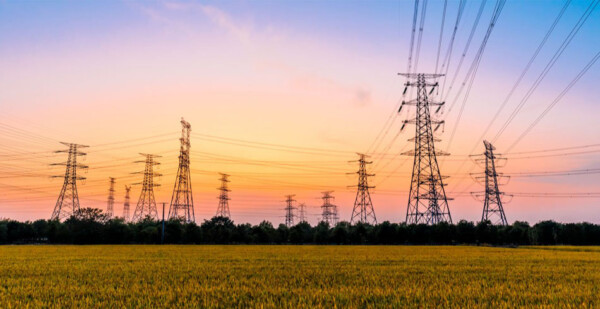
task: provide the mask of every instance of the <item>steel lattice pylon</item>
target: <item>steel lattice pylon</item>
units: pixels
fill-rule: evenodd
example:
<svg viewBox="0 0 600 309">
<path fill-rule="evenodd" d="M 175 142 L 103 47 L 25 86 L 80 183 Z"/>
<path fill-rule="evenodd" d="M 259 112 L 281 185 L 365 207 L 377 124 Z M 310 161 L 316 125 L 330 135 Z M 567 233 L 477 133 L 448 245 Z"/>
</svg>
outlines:
<svg viewBox="0 0 600 309">
<path fill-rule="evenodd" d="M 285 225 L 289 227 L 293 226 L 294 224 L 294 218 L 295 216 L 294 211 L 297 207 L 294 207 L 294 203 L 296 200 L 292 198 L 296 195 L 287 195 L 286 198 L 286 207 L 284 208 L 286 212 L 285 215 Z"/>
<path fill-rule="evenodd" d="M 307 222 L 306 215 L 306 204 L 304 203 L 300 203 L 298 207 L 299 213 L 298 218 L 300 223 L 301 222 Z"/>
<path fill-rule="evenodd" d="M 186 222 L 195 222 L 195 215 L 194 210 L 192 188 L 190 170 L 190 141 L 191 125 L 182 118 L 181 120 L 182 130 L 182 136 L 180 139 L 180 146 L 179 165 L 170 206 L 168 219 L 181 219 Z"/>
<path fill-rule="evenodd" d="M 228 187 L 229 180 L 228 179 L 229 175 L 221 173 L 221 178 L 219 179 L 221 182 L 221 186 L 218 188 L 220 192 L 218 199 L 219 199 L 219 202 L 216 214 L 217 217 L 223 217 L 230 218 L 229 200 L 230 200 L 228 194 L 230 191 Z"/>
<path fill-rule="evenodd" d="M 114 214 L 114 199 L 115 201 L 114 195 L 115 191 L 114 187 L 116 178 L 110 177 L 109 176 L 110 183 L 109 194 L 107 202 L 107 209 L 106 214 L 108 218 L 112 218 Z"/>
<path fill-rule="evenodd" d="M 501 196 L 505 194 L 499 190 L 498 178 L 503 176 L 496 172 L 496 159 L 500 158 L 494 154 L 495 147 L 489 141 L 483 141 L 486 149 L 484 155 L 483 161 L 485 165 L 485 171 L 483 176 L 485 188 L 484 197 L 484 203 L 482 217 L 481 221 L 489 221 L 493 224 L 509 225 L 508 224 L 503 207 Z M 476 196 L 482 192 L 472 192 L 472 194 Z"/>
<path fill-rule="evenodd" d="M 351 223 L 359 222 L 369 224 L 377 224 L 377 221 L 369 191 L 369 189 L 375 188 L 372 186 L 368 186 L 368 177 L 375 175 L 373 174 L 368 174 L 366 168 L 366 164 L 372 164 L 372 161 L 366 161 L 367 155 L 359 153 L 359 160 L 350 162 L 359 162 L 359 169 L 356 173 L 358 176 L 357 192 L 351 218 Z"/>
<path fill-rule="evenodd" d="M 144 177 L 142 183 L 137 183 L 134 185 L 142 184 L 142 190 L 133 215 L 132 221 L 136 222 L 148 217 L 155 220 L 158 220 L 158 215 L 154 193 L 154 188 L 161 185 L 154 183 L 154 177 L 161 176 L 161 174 L 154 172 L 154 166 L 161 164 L 154 159 L 161 156 L 156 155 L 139 153 L 147 158 L 143 161 L 135 161 L 135 163 L 145 163 L 145 168 L 144 172 L 137 172 L 132 174 L 139 174 L 143 173 Z"/>
<path fill-rule="evenodd" d="M 77 170 L 87 168 L 87 166 L 77 163 L 77 157 L 86 155 L 87 154 L 78 150 L 80 148 L 90 147 L 89 146 L 69 143 L 60 142 L 64 145 L 70 148 L 67 150 L 63 150 L 55 151 L 55 153 L 68 153 L 68 160 L 64 163 L 55 163 L 50 165 L 64 165 L 66 169 L 64 176 L 50 176 L 53 178 L 59 178 L 64 177 L 64 182 L 58 198 L 51 216 L 51 220 L 62 220 L 71 216 L 77 212 L 80 208 L 78 193 L 76 184 L 77 180 L 85 180 L 86 178 L 77 175 Z"/>
<path fill-rule="evenodd" d="M 414 150 L 403 153 L 407 155 L 414 156 L 414 160 L 407 209 L 406 224 L 436 224 L 442 222 L 452 223 L 450 212 L 443 182 L 444 178 L 440 172 L 437 160 L 437 155 L 448 155 L 435 149 L 434 142 L 440 141 L 434 138 L 432 125 L 436 125 L 437 130 L 444 122 L 431 119 L 430 106 L 437 106 L 439 110 L 444 103 L 437 103 L 429 102 L 428 96 L 438 84 L 429 82 L 426 79 L 441 77 L 441 74 L 401 74 L 409 79 L 405 85 L 409 87 L 417 87 L 417 99 L 408 101 L 403 101 L 398 112 L 402 110 L 403 105 L 416 105 L 416 115 L 414 119 L 404 121 L 402 128 L 408 123 L 416 125 L 415 137 L 409 141 L 414 140 Z M 428 94 L 428 87 L 432 87 Z"/>
<path fill-rule="evenodd" d="M 326 222 L 332 227 L 336 225 L 338 221 L 337 206 L 332 204 L 330 200 L 336 199 L 330 194 L 334 191 L 326 191 L 322 193 L 323 205 L 321 206 L 322 212 L 322 222 Z"/>
<path fill-rule="evenodd" d="M 130 194 L 131 186 L 127 186 L 126 184 L 125 188 L 126 192 L 124 201 L 123 210 L 123 217 L 125 221 L 129 221 L 130 217 Z"/>
</svg>

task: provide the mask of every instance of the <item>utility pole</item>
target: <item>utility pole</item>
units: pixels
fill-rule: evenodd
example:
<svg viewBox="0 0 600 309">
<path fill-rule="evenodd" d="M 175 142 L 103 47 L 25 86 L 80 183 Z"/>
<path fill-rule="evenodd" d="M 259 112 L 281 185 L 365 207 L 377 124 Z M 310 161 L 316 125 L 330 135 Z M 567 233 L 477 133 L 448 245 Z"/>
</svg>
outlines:
<svg viewBox="0 0 600 309">
<path fill-rule="evenodd" d="M 114 214 L 114 199 L 115 201 L 114 195 L 115 191 L 114 187 L 116 178 L 112 177 L 109 177 L 110 182 L 109 195 L 108 194 L 107 209 L 106 214 L 108 218 L 112 218 Z"/>
<path fill-rule="evenodd" d="M 373 174 L 368 174 L 366 168 L 366 164 L 372 164 L 372 161 L 366 161 L 367 155 L 359 153 L 357 153 L 359 156 L 359 160 L 350 162 L 359 162 L 359 169 L 356 173 L 358 176 L 357 192 L 351 218 L 351 223 L 359 222 L 367 224 L 377 224 L 377 221 L 369 191 L 375 186 L 368 186 L 368 177 L 375 175 Z"/>
<path fill-rule="evenodd" d="M 190 149 L 191 145 L 190 141 L 191 125 L 182 118 L 181 120 L 182 130 L 182 134 L 180 140 L 180 146 L 179 165 L 178 169 L 170 206 L 169 215 L 169 219 L 182 219 L 186 222 L 195 222 L 195 218 L 193 200 L 190 167 Z"/>
<path fill-rule="evenodd" d="M 322 212 L 322 222 L 327 222 L 331 228 L 336 225 L 338 220 L 337 207 L 330 202 L 335 198 L 330 194 L 334 191 L 326 191 L 322 193 L 323 205 L 321 206 Z"/>
<path fill-rule="evenodd" d="M 63 185 L 51 216 L 51 220 L 62 220 L 68 218 L 76 213 L 80 208 L 77 188 L 76 184 L 77 180 L 84 180 L 87 178 L 77 175 L 77 169 L 86 169 L 88 166 L 77 163 L 77 157 L 86 155 L 87 154 L 78 150 L 81 148 L 85 148 L 90 146 L 62 142 L 60 143 L 70 148 L 67 150 L 59 150 L 54 153 L 68 153 L 68 158 L 66 163 L 53 163 L 52 166 L 64 165 L 66 168 Z M 50 176 L 53 178 L 60 178 L 64 176 Z"/>
<path fill-rule="evenodd" d="M 296 200 L 292 198 L 296 195 L 286 195 L 286 207 L 284 208 L 286 212 L 285 215 L 285 224 L 288 228 L 294 225 L 294 220 L 295 214 L 294 216 L 294 211 L 297 207 L 294 207 L 294 203 Z"/>
<path fill-rule="evenodd" d="M 127 222 L 128 222 L 130 218 L 130 194 L 131 186 L 129 186 L 125 185 L 125 189 L 126 191 L 124 203 L 123 212 L 123 217 L 126 223 Z"/>
<path fill-rule="evenodd" d="M 298 209 L 299 207 L 299 222 L 307 222 L 306 216 L 306 212 L 305 210 L 306 206 L 305 203 L 300 203 Z"/>
<path fill-rule="evenodd" d="M 401 130 L 403 130 L 406 124 L 415 124 L 415 137 L 408 141 L 414 141 L 414 150 L 402 154 L 412 156 L 414 160 L 407 209 L 406 224 L 436 224 L 442 222 L 452 223 L 448 202 L 443 181 L 447 177 L 441 176 L 436 156 L 448 154 L 435 150 L 434 142 L 440 141 L 434 137 L 434 132 L 444 124 L 444 120 L 432 120 L 430 106 L 437 106 L 437 113 L 445 103 L 430 102 L 428 97 L 439 84 L 426 81 L 443 76 L 442 74 L 414 74 L 408 73 L 399 75 L 407 77 L 409 81 L 405 83 L 404 95 L 408 87 L 417 87 L 417 96 L 416 100 L 403 101 L 398 112 L 406 105 L 416 106 L 416 118 L 404 121 Z M 431 129 L 434 124 L 436 129 Z M 427 87 L 431 87 L 429 93 Z"/>
<path fill-rule="evenodd" d="M 217 217 L 221 217 L 230 218 L 229 201 L 230 199 L 228 195 L 230 191 L 228 188 L 228 183 L 230 182 L 227 178 L 231 175 L 220 173 L 221 177 L 219 180 L 221 181 L 221 185 L 218 189 L 220 192 L 219 197 L 218 195 L 219 202 L 216 214 Z"/>
<path fill-rule="evenodd" d="M 501 196 L 506 194 L 499 190 L 498 179 L 500 177 L 506 177 L 501 174 L 496 172 L 496 161 L 499 159 L 503 159 L 494 153 L 495 147 L 489 142 L 484 140 L 484 144 L 486 149 L 482 159 L 476 160 L 485 164 L 485 171 L 483 176 L 475 176 L 477 181 L 478 180 L 484 179 L 485 192 L 483 192 L 484 198 L 483 212 L 481 221 L 489 221 L 493 224 L 508 225 L 503 206 Z M 471 192 L 472 195 L 476 197 L 480 196 L 482 192 Z"/>
<path fill-rule="evenodd" d="M 134 163 L 145 163 L 145 168 L 144 172 L 136 172 L 132 174 L 144 174 L 143 183 L 136 183 L 133 185 L 142 184 L 142 190 L 133 215 L 132 221 L 136 222 L 141 220 L 148 216 L 154 220 L 158 220 L 158 215 L 156 207 L 156 203 L 154 193 L 154 188 L 161 185 L 154 183 L 154 177 L 161 176 L 161 174 L 154 172 L 154 166 L 161 164 L 155 161 L 155 158 L 161 157 L 157 155 L 140 153 L 143 157 L 144 155 L 146 160 L 136 161 Z"/>
</svg>

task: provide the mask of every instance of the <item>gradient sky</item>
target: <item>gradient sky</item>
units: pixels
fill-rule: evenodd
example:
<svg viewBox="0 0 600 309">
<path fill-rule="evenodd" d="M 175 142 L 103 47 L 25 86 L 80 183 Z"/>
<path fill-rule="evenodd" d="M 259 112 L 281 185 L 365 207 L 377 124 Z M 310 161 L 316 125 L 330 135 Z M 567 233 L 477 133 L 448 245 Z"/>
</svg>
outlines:
<svg viewBox="0 0 600 309">
<path fill-rule="evenodd" d="M 123 185 L 141 181 L 141 177 L 130 173 L 143 169 L 138 152 L 161 154 L 161 187 L 157 193 L 157 203 L 170 201 L 177 163 L 181 116 L 192 124 L 192 175 L 197 222 L 215 215 L 219 172 L 231 174 L 231 215 L 236 222 L 282 221 L 285 194 L 296 194 L 297 202 L 306 202 L 312 225 L 319 219 L 320 191 L 333 190 L 342 220 L 349 220 L 355 192 L 347 186 L 356 184 L 356 176 L 345 174 L 357 170 L 355 152 L 373 151 L 373 203 L 379 221 L 404 222 L 412 159 L 396 155 L 413 146 L 407 140 L 415 134 L 412 126 L 399 133 L 401 122 L 414 112 L 407 108 L 397 116 L 382 142 L 373 143 L 402 98 L 404 80 L 396 73 L 406 72 L 414 1 L 156 1 L 152 2 L 108 1 L 0 1 L 0 217 L 28 220 L 50 217 L 63 181 L 48 176 L 65 174 L 62 168 L 49 163 L 66 161 L 66 155 L 51 152 L 63 148 L 59 140 L 90 145 L 85 163 L 91 167 L 78 187 L 82 206 L 106 208 L 108 177 L 117 177 L 116 215 L 122 214 Z M 466 155 L 483 152 L 480 136 L 511 89 L 565 2 L 508 0 L 491 35 L 460 121 L 457 116 L 463 99 L 454 99 L 485 33 L 496 1 L 488 1 L 441 117 L 447 123 L 436 146 L 453 154 L 441 161 L 442 174 L 449 175 L 447 190 L 453 219 L 479 220 L 483 205 L 467 193 L 484 189 L 472 181 L 468 173 L 482 171 Z M 505 132 L 493 143 L 509 159 L 502 169 L 506 174 L 600 168 L 600 147 L 526 154 L 517 153 L 598 143 L 600 64 L 596 63 L 528 135 L 509 151 L 505 151 L 600 50 L 600 8 L 596 8 Z M 564 222 L 585 221 L 600 223 L 599 198 L 516 198 L 504 206 L 509 222 L 551 219 Z M 573 0 L 532 66 L 485 137 L 492 140 L 591 2 Z M 599 174 L 573 176 L 515 177 L 502 187 L 507 193 L 598 192 Z M 428 1 L 418 71 L 434 72 L 443 1 Z M 454 76 L 481 1 L 467 1 L 451 58 L 448 80 Z M 459 2 L 448 1 L 442 56 L 447 48 Z M 139 186 L 132 189 L 132 213 L 140 191 Z M 455 126 L 457 131 L 451 146 L 448 142 Z M 259 143 L 291 146 L 283 148 Z"/>
</svg>

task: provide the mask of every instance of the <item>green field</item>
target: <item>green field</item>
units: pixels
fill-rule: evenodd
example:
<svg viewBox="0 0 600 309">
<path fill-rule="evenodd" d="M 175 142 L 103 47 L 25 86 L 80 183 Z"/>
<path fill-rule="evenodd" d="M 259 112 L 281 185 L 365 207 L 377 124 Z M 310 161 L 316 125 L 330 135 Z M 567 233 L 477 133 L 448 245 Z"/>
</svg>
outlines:
<svg viewBox="0 0 600 309">
<path fill-rule="evenodd" d="M 409 306 L 432 307 L 544 307 L 551 306 L 596 307 L 600 305 L 600 247 L 549 247 L 517 249 L 482 247 L 368 246 L 130 246 L 0 246 L 0 308 L 45 307 L 256 307 L 280 308 L 313 307 L 398 307 Z"/>
</svg>

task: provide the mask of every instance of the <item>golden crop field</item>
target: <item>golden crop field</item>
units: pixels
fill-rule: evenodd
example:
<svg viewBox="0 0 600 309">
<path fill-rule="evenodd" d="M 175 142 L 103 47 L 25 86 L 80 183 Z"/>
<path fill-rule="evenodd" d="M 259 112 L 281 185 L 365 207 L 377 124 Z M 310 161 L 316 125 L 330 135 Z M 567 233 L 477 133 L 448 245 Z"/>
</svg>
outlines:
<svg viewBox="0 0 600 309">
<path fill-rule="evenodd" d="M 118 246 L 0 246 L 0 308 L 46 307 L 97 308 L 163 307 L 282 308 L 314 307 L 341 308 L 372 307 L 390 308 L 395 307 L 547 307 L 551 306 L 596 307 L 600 304 L 600 248 L 550 247 L 516 249 L 483 247 L 379 246 L 159 246 L 126 245 Z"/>
</svg>

